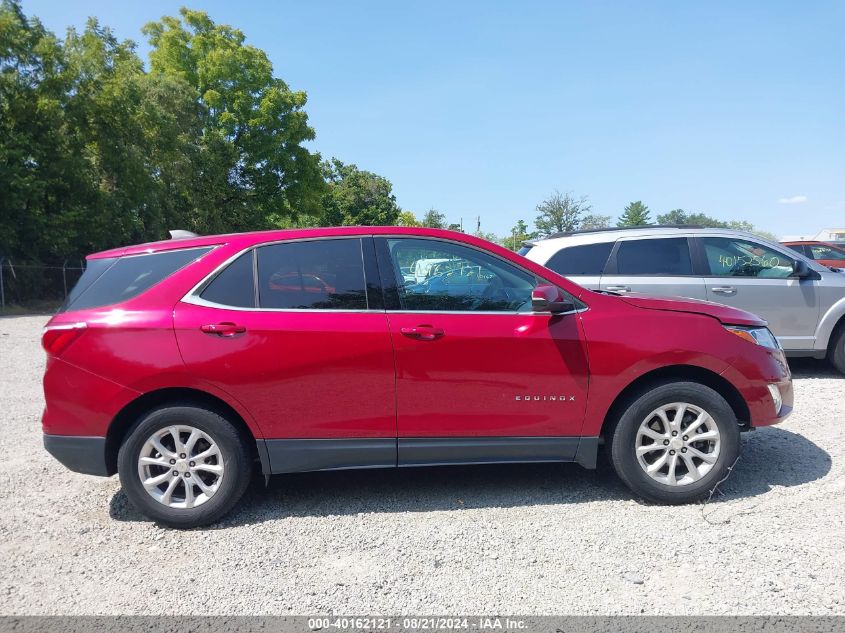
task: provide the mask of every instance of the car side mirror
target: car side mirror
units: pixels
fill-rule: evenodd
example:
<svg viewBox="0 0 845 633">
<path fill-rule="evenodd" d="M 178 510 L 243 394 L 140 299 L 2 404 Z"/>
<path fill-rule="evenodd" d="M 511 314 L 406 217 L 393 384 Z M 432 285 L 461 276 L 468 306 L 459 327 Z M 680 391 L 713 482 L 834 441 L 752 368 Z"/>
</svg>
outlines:
<svg viewBox="0 0 845 633">
<path fill-rule="evenodd" d="M 793 276 L 802 279 L 808 278 L 814 276 L 813 272 L 805 261 L 801 260 L 795 260 L 793 266 Z"/>
<path fill-rule="evenodd" d="M 532 303 L 532 310 L 535 312 L 545 312 L 554 314 L 558 314 L 574 310 L 574 305 L 572 301 L 568 300 L 560 289 L 554 285 L 537 285 L 533 290 L 531 295 Z"/>
</svg>

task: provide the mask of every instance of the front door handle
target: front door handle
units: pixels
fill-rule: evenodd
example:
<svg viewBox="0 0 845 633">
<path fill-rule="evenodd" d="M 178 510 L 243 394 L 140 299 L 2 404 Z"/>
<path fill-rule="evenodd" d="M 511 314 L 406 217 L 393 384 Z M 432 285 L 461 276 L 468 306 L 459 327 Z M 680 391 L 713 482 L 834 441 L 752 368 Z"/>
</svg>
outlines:
<svg viewBox="0 0 845 633">
<path fill-rule="evenodd" d="M 729 295 L 736 294 L 737 291 L 735 287 L 731 286 L 717 286 L 711 288 L 711 291 L 718 294 Z"/>
<path fill-rule="evenodd" d="M 429 325 L 420 325 L 413 327 L 404 327 L 400 328 L 400 332 L 405 336 L 419 340 L 426 340 L 424 341 L 434 340 L 444 335 L 444 330 L 440 328 L 436 328 Z"/>
<path fill-rule="evenodd" d="M 214 334 L 223 337 L 231 337 L 246 332 L 246 327 L 232 322 L 221 322 L 221 323 L 202 325 L 200 329 L 203 332 L 209 334 Z"/>
<path fill-rule="evenodd" d="M 619 285 L 610 285 L 606 286 L 605 290 L 613 292 L 631 292 L 631 288 L 627 286 Z"/>
</svg>

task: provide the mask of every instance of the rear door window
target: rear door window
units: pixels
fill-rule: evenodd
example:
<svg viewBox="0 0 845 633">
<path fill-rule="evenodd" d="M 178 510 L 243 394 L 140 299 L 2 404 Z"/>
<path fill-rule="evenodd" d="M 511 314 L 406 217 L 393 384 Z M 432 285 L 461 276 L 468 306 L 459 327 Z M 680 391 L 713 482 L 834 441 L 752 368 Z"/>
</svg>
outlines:
<svg viewBox="0 0 845 633">
<path fill-rule="evenodd" d="M 613 242 L 605 242 L 564 248 L 553 255 L 544 266 L 562 275 L 568 276 L 583 275 L 597 276 L 602 274 L 613 246 Z"/>
<path fill-rule="evenodd" d="M 139 295 L 212 249 L 208 248 L 200 248 L 186 249 L 100 260 L 90 260 L 85 273 L 71 293 L 63 310 L 83 310 L 120 303 Z M 95 262 L 113 262 L 109 265 Z"/>
<path fill-rule="evenodd" d="M 693 275 L 688 238 L 664 238 L 660 239 L 620 240 L 616 256 L 616 275 L 641 275 L 684 276 Z"/>
<path fill-rule="evenodd" d="M 368 308 L 361 238 L 347 238 L 283 243 L 264 246 L 257 248 L 258 287 L 259 307 L 265 309 L 363 310 Z"/>
</svg>

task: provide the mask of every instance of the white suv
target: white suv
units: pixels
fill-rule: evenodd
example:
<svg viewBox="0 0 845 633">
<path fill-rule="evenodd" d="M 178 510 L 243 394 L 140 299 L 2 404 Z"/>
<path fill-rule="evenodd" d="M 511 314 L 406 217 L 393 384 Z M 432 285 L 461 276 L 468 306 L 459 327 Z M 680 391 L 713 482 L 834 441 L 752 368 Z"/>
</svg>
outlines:
<svg viewBox="0 0 845 633">
<path fill-rule="evenodd" d="M 555 234 L 546 239 L 525 243 L 521 254 L 591 289 L 619 293 L 635 292 L 655 295 L 688 297 L 721 303 L 744 309 L 765 318 L 788 356 L 828 357 L 840 372 L 845 373 L 845 275 L 832 271 L 781 245 L 748 233 L 726 229 L 711 229 L 687 226 L 647 226 L 627 229 L 606 229 Z"/>
</svg>

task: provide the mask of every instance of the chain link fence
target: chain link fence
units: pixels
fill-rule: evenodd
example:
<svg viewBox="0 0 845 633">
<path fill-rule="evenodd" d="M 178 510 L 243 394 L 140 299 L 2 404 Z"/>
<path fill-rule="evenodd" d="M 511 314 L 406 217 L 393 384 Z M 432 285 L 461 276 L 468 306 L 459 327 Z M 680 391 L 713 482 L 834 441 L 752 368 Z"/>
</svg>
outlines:
<svg viewBox="0 0 845 633">
<path fill-rule="evenodd" d="M 51 309 L 56 307 L 65 299 L 84 271 L 85 267 L 85 259 L 81 257 L 69 257 L 60 265 L 49 265 L 16 261 L 9 257 L 0 255 L 0 310 L 19 308 Z"/>
</svg>

